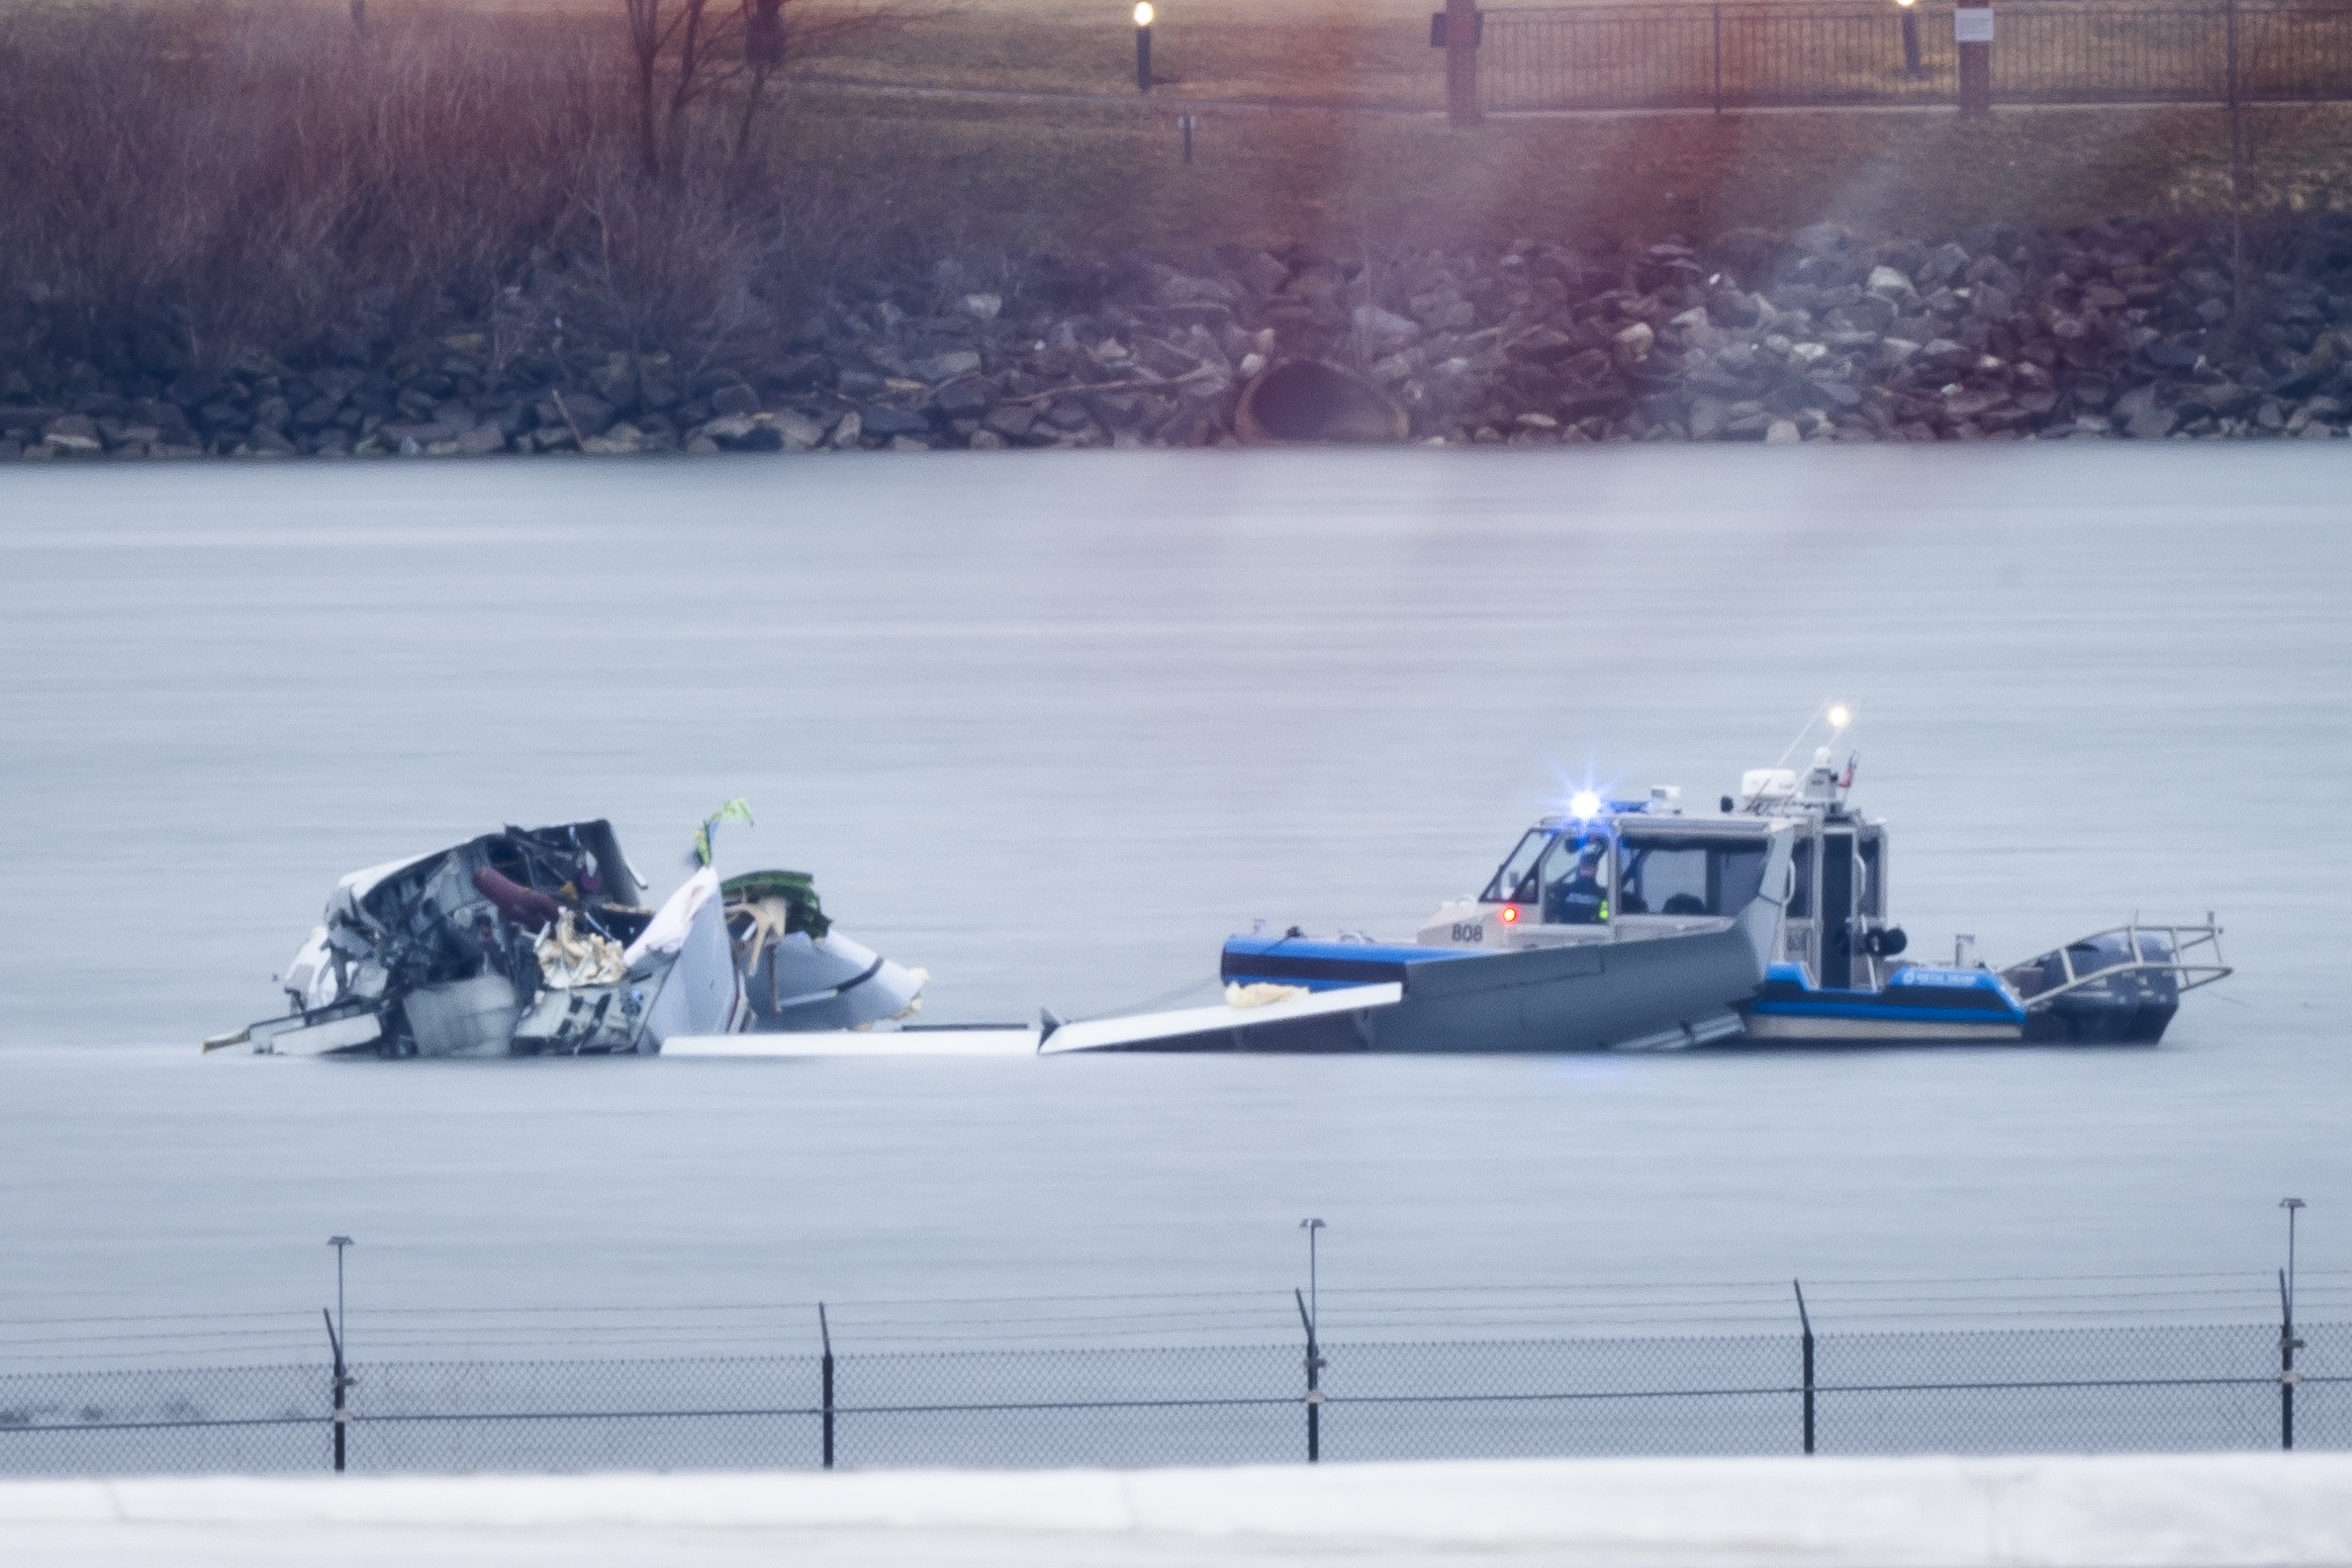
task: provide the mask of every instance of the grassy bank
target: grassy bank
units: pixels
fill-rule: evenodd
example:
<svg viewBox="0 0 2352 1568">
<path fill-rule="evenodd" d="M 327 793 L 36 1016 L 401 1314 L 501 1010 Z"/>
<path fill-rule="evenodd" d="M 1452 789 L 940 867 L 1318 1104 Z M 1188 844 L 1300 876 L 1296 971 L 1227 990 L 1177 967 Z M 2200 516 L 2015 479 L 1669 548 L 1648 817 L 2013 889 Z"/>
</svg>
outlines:
<svg viewBox="0 0 2352 1568">
<path fill-rule="evenodd" d="M 1810 114 L 1506 120 L 1458 133 L 1434 118 L 1312 111 L 1205 113 L 1187 166 L 1172 112 L 1151 102 L 1034 103 L 918 98 L 788 80 L 762 135 L 738 157 L 729 136 L 739 102 L 721 93 L 694 120 L 680 177 L 649 184 L 636 169 L 617 9 L 517 5 L 488 12 L 395 8 L 378 0 L 365 46 L 354 46 L 336 5 L 261 15 L 223 8 L 23 8 L 0 15 L 0 137 L 13 151 L 10 199 L 0 206 L 0 369 L 54 376 L 67 363 L 152 361 L 155 375 L 251 347 L 329 350 L 361 306 L 381 319 L 484 318 L 526 282 L 557 332 L 703 355 L 772 356 L 819 294 L 841 282 L 953 254 L 1300 243 L 1347 255 L 1498 246 L 1524 236 L 1601 251 L 1623 240 L 1835 221 L 1936 239 L 2001 223 L 2057 230 L 2119 215 L 2208 216 L 2226 209 L 2225 127 L 2211 110 L 2018 112 L 1967 123 L 1945 114 Z M 1129 35 L 1060 2 L 907 14 L 802 65 L 807 72 L 954 86 L 1070 86 L 1069 63 Z M 1296 6 L 1170 17 L 1171 55 L 1179 24 L 1224 41 L 1203 90 L 1311 94 L 1337 85 L 1383 93 L 1432 62 L 1396 50 L 1405 12 L 1356 18 L 1315 0 Z M 2248 117 L 2257 211 L 2332 209 L 2349 199 L 2344 109 L 2267 109 Z"/>
</svg>

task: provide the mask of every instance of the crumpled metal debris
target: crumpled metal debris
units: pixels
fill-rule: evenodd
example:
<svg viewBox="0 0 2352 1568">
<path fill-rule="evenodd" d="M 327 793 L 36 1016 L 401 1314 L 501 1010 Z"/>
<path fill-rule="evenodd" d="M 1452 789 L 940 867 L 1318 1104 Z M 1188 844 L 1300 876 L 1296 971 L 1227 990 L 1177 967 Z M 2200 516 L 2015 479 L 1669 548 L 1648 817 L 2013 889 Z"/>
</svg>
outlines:
<svg viewBox="0 0 2352 1568">
<path fill-rule="evenodd" d="M 722 882 L 708 863 L 719 824 L 751 821 L 743 802 L 732 801 L 705 821 L 696 840 L 696 873 L 657 909 L 643 906 L 644 886 L 606 821 L 500 830 L 439 851 L 350 873 L 339 880 L 321 924 L 283 971 L 288 1012 L 204 1042 L 207 1051 L 235 1045 L 281 1056 L 371 1053 L 386 1057 L 651 1053 L 673 1036 L 734 1033 L 745 1029 L 852 1029 L 912 1014 L 926 978 L 830 930 L 809 877 L 800 872 L 761 871 Z"/>
<path fill-rule="evenodd" d="M 553 926 L 538 936 L 533 948 L 544 986 L 560 989 L 619 982 L 625 971 L 622 945 L 601 934 L 576 931 L 574 910 L 560 908 Z"/>
</svg>

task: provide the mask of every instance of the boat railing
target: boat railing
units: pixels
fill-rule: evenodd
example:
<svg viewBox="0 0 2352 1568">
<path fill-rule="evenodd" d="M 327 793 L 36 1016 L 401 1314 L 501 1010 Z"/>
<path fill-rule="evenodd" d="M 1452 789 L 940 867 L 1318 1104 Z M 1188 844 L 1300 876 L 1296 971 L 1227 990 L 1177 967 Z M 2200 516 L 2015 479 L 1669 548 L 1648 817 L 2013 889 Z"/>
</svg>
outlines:
<svg viewBox="0 0 2352 1568">
<path fill-rule="evenodd" d="M 1999 971 L 2029 1010 L 2041 1008 L 2065 995 L 2126 975 L 2168 973 L 2182 993 L 2218 980 L 2232 973 L 2219 945 L 2221 929 L 2210 911 L 2204 924 L 2147 923 L 2135 917 L 2125 924 L 2097 931 Z M 2051 959 L 2056 959 L 2061 979 L 2051 984 L 2047 974 Z"/>
</svg>

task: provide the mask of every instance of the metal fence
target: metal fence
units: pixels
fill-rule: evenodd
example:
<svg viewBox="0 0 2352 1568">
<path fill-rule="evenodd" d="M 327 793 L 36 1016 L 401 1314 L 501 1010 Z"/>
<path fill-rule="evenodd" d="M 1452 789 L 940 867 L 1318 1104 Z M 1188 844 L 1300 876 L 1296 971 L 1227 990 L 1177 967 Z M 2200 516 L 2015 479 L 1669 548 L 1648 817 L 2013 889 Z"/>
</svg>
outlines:
<svg viewBox="0 0 2352 1568">
<path fill-rule="evenodd" d="M 1490 10 L 1478 53 L 1479 103 L 1488 112 L 1568 109 L 1725 109 L 1953 102 L 1958 92 L 1958 53 L 1950 5 L 1687 4 Z M 2215 6 L 2001 4 L 1990 54 L 1993 101 L 2037 104 L 2198 103 L 2307 101 L 2352 99 L 2352 7 L 2224 3 Z"/>
<path fill-rule="evenodd" d="M 1401 1343 L 1090 1349 L 603 1361 L 358 1363 L 348 1397 L 347 1467 L 364 1472 L 942 1466 L 1012 1468 L 1571 1455 L 2138 1451 L 2352 1446 L 2352 1323 L 2305 1326 L 2289 1335 L 2276 1325 Z M 0 1378 L 0 1473 L 23 1475 L 316 1471 L 335 1463 L 333 1368 L 322 1365 L 19 1375 Z"/>
</svg>

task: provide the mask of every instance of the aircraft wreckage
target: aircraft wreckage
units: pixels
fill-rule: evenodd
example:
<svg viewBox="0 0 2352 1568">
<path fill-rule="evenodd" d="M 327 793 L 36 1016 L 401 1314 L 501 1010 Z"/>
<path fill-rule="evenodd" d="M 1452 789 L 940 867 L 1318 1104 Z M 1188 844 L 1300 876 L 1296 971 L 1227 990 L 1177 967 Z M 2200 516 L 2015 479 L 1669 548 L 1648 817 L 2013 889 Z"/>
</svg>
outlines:
<svg viewBox="0 0 2352 1568">
<path fill-rule="evenodd" d="M 925 980 L 832 929 L 805 875 L 765 870 L 721 881 L 709 864 L 712 833 L 749 812 L 733 801 L 697 834 L 695 875 L 658 909 L 642 908 L 643 885 L 604 821 L 496 832 L 444 851 L 345 876 L 284 980 L 291 1011 L 205 1044 L 276 1053 L 422 1056 L 658 1053 L 697 1057 L 1050 1056 L 1083 1052 L 1335 1052 L 1656 1051 L 1715 1045 L 2156 1044 L 2188 992 L 2228 976 L 2217 923 L 2128 921 L 1997 970 L 1974 961 L 1963 935 L 1948 966 L 1914 962 L 1889 904 L 1892 841 L 1887 824 L 1850 803 L 1857 759 L 1839 768 L 1823 745 L 1808 769 L 1749 769 L 1713 811 L 1685 809 L 1677 786 L 1654 786 L 1647 799 L 1610 800 L 1589 786 L 1526 831 L 1479 895 L 1444 902 L 1408 943 L 1261 931 L 1229 938 L 1220 957 L 1223 1004 L 1069 1022 L 1044 1012 L 1036 1024 L 909 1024 Z M 1789 751 L 1825 718 L 1836 738 L 1851 720 L 1842 704 L 1826 704 Z"/>
<path fill-rule="evenodd" d="M 240 1047 L 262 1054 L 439 1058 L 655 1053 L 672 1037 L 845 1030 L 904 1019 L 918 1009 L 925 974 L 890 962 L 833 928 L 806 874 L 763 870 L 721 880 L 710 865 L 710 840 L 720 821 L 750 819 L 734 801 L 698 833 L 696 873 L 658 908 L 644 906 L 645 884 L 604 819 L 528 829 L 511 826 L 452 847 L 347 874 L 336 884 L 323 918 L 281 977 L 289 1011 L 204 1042 L 205 1051 Z"/>
</svg>

